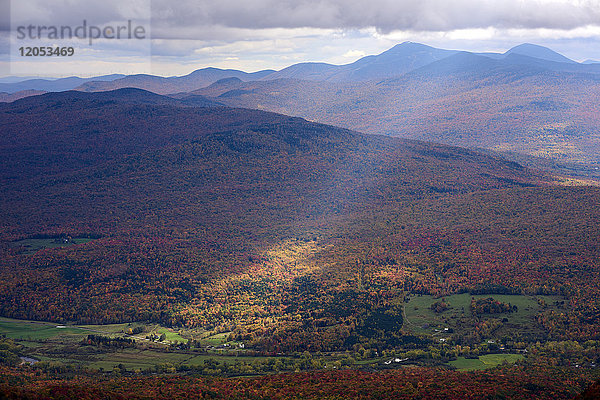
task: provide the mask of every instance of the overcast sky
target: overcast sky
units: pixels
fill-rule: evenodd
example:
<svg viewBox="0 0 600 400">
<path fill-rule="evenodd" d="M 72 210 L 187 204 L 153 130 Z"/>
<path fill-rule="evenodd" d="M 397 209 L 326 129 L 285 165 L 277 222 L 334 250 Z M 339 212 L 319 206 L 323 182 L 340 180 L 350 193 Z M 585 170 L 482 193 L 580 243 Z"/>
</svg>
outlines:
<svg viewBox="0 0 600 400">
<path fill-rule="evenodd" d="M 4 32 L 0 49 L 3 54 L 1 75 L 8 75 L 8 67 L 12 67 L 12 74 L 81 75 L 142 72 L 163 75 L 180 75 L 208 66 L 256 71 L 262 69 L 280 69 L 291 64 L 304 61 L 320 61 L 338 64 L 352 62 L 364 55 L 379 53 L 402 41 L 414 41 L 437 47 L 474 51 L 505 51 L 515 45 L 526 42 L 547 46 L 575 60 L 600 59 L 600 0 L 342 0 L 221 0 L 215 1 L 129 0 L 78 1 L 72 0 L 12 0 L 9 19 L 0 20 L 0 28 Z M 23 42 L 15 39 L 15 29 L 20 26 L 80 26 L 83 21 L 101 28 L 117 26 L 129 20 L 145 28 L 146 40 L 97 40 L 91 47 L 87 41 L 38 40 Z M 36 58 L 19 56 L 18 50 L 23 44 L 56 46 L 73 45 L 76 54 L 72 57 Z M 6 0 L 1 0 L 0 15 L 7 15 L 10 3 Z M 12 23 L 13 46 L 8 45 L 8 33 Z"/>
</svg>

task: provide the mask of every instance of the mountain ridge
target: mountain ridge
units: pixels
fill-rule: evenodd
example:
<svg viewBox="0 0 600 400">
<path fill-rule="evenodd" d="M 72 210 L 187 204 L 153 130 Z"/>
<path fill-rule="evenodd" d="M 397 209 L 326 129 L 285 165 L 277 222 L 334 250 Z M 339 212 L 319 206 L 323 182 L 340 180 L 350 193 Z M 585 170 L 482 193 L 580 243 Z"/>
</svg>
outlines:
<svg viewBox="0 0 600 400">
<path fill-rule="evenodd" d="M 28 79 L 21 81 L 11 83 L 9 82 L 0 83 L 0 92 L 6 92 L 12 94 L 17 92 L 30 90 L 43 91 L 60 91 L 71 90 L 88 82 L 97 81 L 104 82 L 108 82 L 125 77 L 126 75 L 118 74 L 99 76 L 90 78 L 70 77 L 48 80 L 50 79 Z"/>
<path fill-rule="evenodd" d="M 347 64 L 337 65 L 320 62 L 305 62 L 292 65 L 278 71 L 266 70 L 250 73 L 237 70 L 209 67 L 193 71 L 187 75 L 167 77 L 143 74 L 123 76 L 108 76 L 101 79 L 89 78 L 82 80 L 76 86 L 74 78 L 67 78 L 36 84 L 34 80 L 14 83 L 0 83 L 0 91 L 11 93 L 28 89 L 48 91 L 68 90 L 97 91 L 112 90 L 125 87 L 134 87 L 151 91 L 161 94 L 170 94 L 182 92 L 190 92 L 210 85 L 221 79 L 235 77 L 244 81 L 287 79 L 294 79 L 346 83 L 388 79 L 406 74 L 428 65 L 434 63 L 463 51 L 441 49 L 414 42 L 404 42 L 376 55 L 369 55 Z M 495 60 L 538 67 L 561 72 L 575 72 L 600 74 L 600 66 L 593 63 L 587 64 L 580 64 L 548 48 L 534 44 L 524 43 L 508 50 L 504 53 L 469 53 Z"/>
<path fill-rule="evenodd" d="M 162 77 L 150 75 L 135 75 L 129 76 L 110 82 L 89 82 L 78 87 L 77 90 L 93 92 L 94 91 L 102 91 L 113 90 L 124 87 L 132 87 L 152 91 L 159 94 L 175 93 L 185 91 L 190 92 L 192 88 L 199 88 L 207 86 L 214 82 L 224 78 L 235 77 L 242 80 L 255 80 L 273 72 L 270 70 L 265 70 L 252 73 L 247 73 L 242 71 L 210 67 L 193 71 L 188 75 L 172 77 Z"/>
</svg>

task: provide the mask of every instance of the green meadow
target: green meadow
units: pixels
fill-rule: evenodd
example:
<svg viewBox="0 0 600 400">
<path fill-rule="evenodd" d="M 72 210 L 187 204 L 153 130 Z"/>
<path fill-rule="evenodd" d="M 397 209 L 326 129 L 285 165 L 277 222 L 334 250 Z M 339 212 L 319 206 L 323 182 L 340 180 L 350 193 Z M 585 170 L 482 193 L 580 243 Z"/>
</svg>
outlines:
<svg viewBox="0 0 600 400">
<path fill-rule="evenodd" d="M 24 354 L 39 361 L 46 361 L 83 366 L 89 368 L 110 371 L 119 364 L 130 370 L 143 370 L 162 365 L 178 366 L 183 364 L 191 366 L 200 365 L 210 359 L 223 363 L 232 364 L 242 360 L 249 362 L 268 359 L 265 357 L 254 357 L 244 356 L 244 352 L 234 342 L 228 347 L 215 348 L 202 354 L 195 351 L 174 349 L 179 343 L 187 343 L 189 339 L 181 335 L 198 338 L 203 349 L 207 346 L 218 346 L 228 343 L 229 332 L 214 334 L 207 332 L 183 331 L 175 330 L 155 324 L 136 323 L 132 324 L 86 325 L 62 325 L 54 323 L 0 318 L 0 335 L 13 339 L 24 348 Z M 83 346 L 82 341 L 89 335 L 96 335 L 111 338 L 130 338 L 136 341 L 136 348 L 110 349 L 99 349 L 93 346 Z M 151 335 L 160 336 L 164 334 L 164 342 L 151 342 L 145 338 Z M 141 327 L 143 332 L 128 336 L 128 329 Z"/>
<path fill-rule="evenodd" d="M 472 297 L 478 299 L 490 297 L 503 303 L 508 303 L 517 307 L 517 311 L 494 314 L 484 314 L 476 317 L 480 320 L 493 319 L 501 319 L 503 323 L 500 333 L 504 334 L 517 331 L 521 334 L 532 334 L 539 333 L 533 318 L 540 313 L 552 309 L 557 309 L 565 306 L 555 304 L 565 299 L 559 296 L 499 295 L 495 294 L 487 295 L 472 295 L 465 293 L 438 298 L 427 295 L 415 296 L 410 298 L 404 305 L 405 318 L 403 328 L 407 332 L 443 338 L 447 336 L 452 332 L 463 333 L 472 327 L 476 318 L 472 314 L 470 305 Z M 438 313 L 434 312 L 431 308 L 432 304 L 443 300 L 448 304 L 448 310 Z"/>
<path fill-rule="evenodd" d="M 492 368 L 505 363 L 513 363 L 524 358 L 521 354 L 487 354 L 474 359 L 460 357 L 455 360 L 449 362 L 448 364 L 459 370 L 465 371 L 470 370 L 479 370 Z"/>
</svg>

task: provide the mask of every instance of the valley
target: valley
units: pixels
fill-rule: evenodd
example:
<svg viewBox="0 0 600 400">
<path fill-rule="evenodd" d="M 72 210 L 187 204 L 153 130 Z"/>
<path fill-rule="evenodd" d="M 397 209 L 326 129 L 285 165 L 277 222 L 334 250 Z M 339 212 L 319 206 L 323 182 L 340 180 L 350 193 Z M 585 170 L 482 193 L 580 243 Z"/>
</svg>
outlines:
<svg viewBox="0 0 600 400">
<path fill-rule="evenodd" d="M 435 345 L 429 351 L 413 350 L 403 353 L 385 351 L 381 354 L 360 346 L 347 350 L 342 348 L 312 355 L 313 366 L 302 364 L 305 353 L 279 353 L 263 352 L 234 332 L 206 331 L 200 328 L 192 329 L 187 328 L 169 329 L 156 324 L 140 323 L 129 323 L 105 325 L 58 325 L 54 323 L 5 319 L 0 320 L 0 334 L 22 346 L 24 357 L 45 369 L 62 364 L 70 368 L 112 372 L 134 371 L 138 374 L 170 369 L 180 371 L 194 370 L 204 374 L 215 374 L 207 369 L 221 369 L 221 373 L 230 376 L 310 369 L 316 366 L 323 369 L 337 368 L 346 365 L 362 368 L 386 369 L 410 365 L 446 365 L 468 370 L 494 367 L 506 360 L 516 361 L 524 358 L 527 337 L 543 335 L 536 323 L 535 318 L 542 311 L 565 309 L 560 297 L 544 296 L 534 297 L 514 295 L 473 295 L 475 299 L 493 298 L 520 307 L 520 311 L 478 316 L 472 312 L 469 294 L 447 296 L 440 301 L 449 303 L 448 311 L 432 311 L 432 305 L 441 300 L 428 296 L 416 296 L 402 305 L 404 321 L 403 330 L 404 335 L 417 335 Z M 480 325 L 480 321 L 496 324 L 481 343 L 464 350 L 453 349 L 446 343 L 457 343 L 457 338 L 467 336 Z M 519 335 L 526 341 L 519 342 Z"/>
</svg>

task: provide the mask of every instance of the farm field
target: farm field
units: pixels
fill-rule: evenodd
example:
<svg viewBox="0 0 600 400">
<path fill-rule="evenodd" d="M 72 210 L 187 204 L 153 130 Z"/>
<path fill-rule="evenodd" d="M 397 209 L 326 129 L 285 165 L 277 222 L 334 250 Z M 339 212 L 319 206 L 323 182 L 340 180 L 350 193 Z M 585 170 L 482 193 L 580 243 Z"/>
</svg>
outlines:
<svg viewBox="0 0 600 400">
<path fill-rule="evenodd" d="M 495 367 L 504 363 L 510 364 L 523 359 L 524 355 L 514 354 L 487 354 L 474 359 L 469 359 L 462 357 L 460 357 L 453 361 L 450 361 L 449 364 L 457 369 L 457 370 L 462 371 L 481 370 Z"/>
<path fill-rule="evenodd" d="M 182 366 L 195 367 L 204 365 L 204 363 L 230 365 L 241 363 L 268 362 L 279 357 L 267 357 L 248 354 L 235 343 L 227 341 L 231 333 L 226 332 L 212 335 L 210 333 L 187 330 L 176 331 L 156 324 L 118 324 L 96 325 L 57 325 L 56 323 L 0 318 L 0 336 L 12 339 L 18 344 L 22 346 L 27 357 L 35 360 L 109 372 L 117 368 L 133 371 L 155 370 L 159 368 L 167 370 Z M 92 348 L 84 343 L 88 335 L 98 335 L 105 338 L 120 339 L 131 339 L 135 341 L 135 346 L 130 348 Z M 194 349 L 177 347 L 188 342 L 188 338 L 198 337 L 198 347 Z M 131 327 L 144 329 L 142 333 L 130 335 L 126 333 Z M 159 336 L 164 335 L 164 341 L 151 341 L 146 338 L 151 335 Z M 338 357 L 329 357 L 329 361 L 335 361 Z M 373 363 L 373 359 L 366 362 Z"/>
<path fill-rule="evenodd" d="M 22 249 L 22 254 L 35 254 L 38 250 L 68 247 L 69 246 L 87 243 L 93 240 L 92 238 L 81 237 L 69 238 L 62 238 L 59 237 L 55 238 L 35 238 L 18 240 L 10 243 L 11 247 Z"/>
<path fill-rule="evenodd" d="M 471 308 L 471 299 L 483 299 L 490 298 L 517 307 L 515 311 L 496 314 L 485 314 L 477 316 L 477 320 L 500 319 L 502 324 L 497 335 L 509 334 L 534 335 L 539 333 L 540 328 L 536 327 L 535 316 L 544 311 L 557 310 L 565 310 L 564 298 L 557 296 L 497 295 L 499 294 L 487 295 L 471 295 L 466 293 L 436 298 L 429 295 L 419 295 L 411 298 L 408 302 L 404 303 L 404 310 L 406 319 L 404 327 L 408 332 L 442 338 L 447 337 L 453 333 L 463 334 L 474 325 L 475 321 Z M 449 307 L 444 311 L 437 313 L 431 309 L 432 305 L 443 300 Z"/>
</svg>

